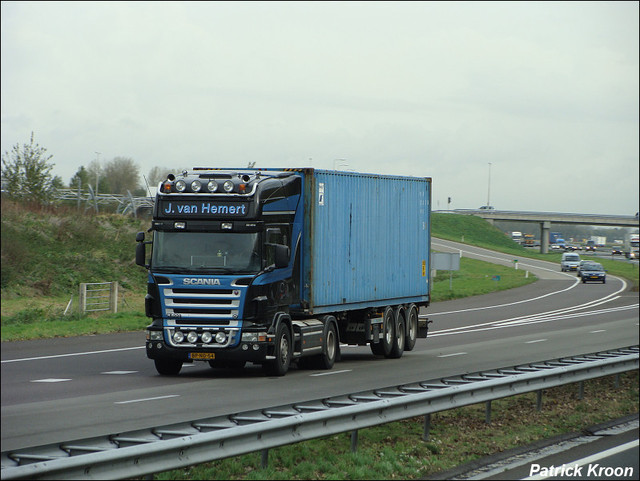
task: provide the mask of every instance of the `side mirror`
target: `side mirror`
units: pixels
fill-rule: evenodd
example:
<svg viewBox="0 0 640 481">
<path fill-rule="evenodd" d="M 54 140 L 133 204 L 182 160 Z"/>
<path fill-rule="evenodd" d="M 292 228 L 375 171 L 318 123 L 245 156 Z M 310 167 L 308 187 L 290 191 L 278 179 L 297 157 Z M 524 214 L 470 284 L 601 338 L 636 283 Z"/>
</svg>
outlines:
<svg viewBox="0 0 640 481">
<path fill-rule="evenodd" d="M 274 245 L 275 251 L 275 268 L 286 268 L 289 264 L 290 250 L 288 246 L 279 244 Z"/>
<path fill-rule="evenodd" d="M 147 267 L 146 262 L 146 246 L 144 242 L 139 242 L 136 246 L 135 260 L 136 264 L 143 267 Z"/>
<path fill-rule="evenodd" d="M 145 232 L 138 232 L 136 235 L 136 241 L 137 243 L 136 248 L 135 261 L 137 265 L 147 268 L 150 267 L 146 263 L 146 245 L 152 242 L 145 242 Z"/>
</svg>

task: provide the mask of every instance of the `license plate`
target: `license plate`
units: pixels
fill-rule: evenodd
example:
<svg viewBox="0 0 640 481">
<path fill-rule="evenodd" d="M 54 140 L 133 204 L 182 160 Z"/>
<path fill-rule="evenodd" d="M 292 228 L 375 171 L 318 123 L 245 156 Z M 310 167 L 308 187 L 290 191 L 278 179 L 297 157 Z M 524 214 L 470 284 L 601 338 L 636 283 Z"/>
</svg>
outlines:
<svg viewBox="0 0 640 481">
<path fill-rule="evenodd" d="M 199 360 L 208 360 L 215 359 L 215 353 L 189 353 L 189 357 L 190 359 Z"/>
</svg>

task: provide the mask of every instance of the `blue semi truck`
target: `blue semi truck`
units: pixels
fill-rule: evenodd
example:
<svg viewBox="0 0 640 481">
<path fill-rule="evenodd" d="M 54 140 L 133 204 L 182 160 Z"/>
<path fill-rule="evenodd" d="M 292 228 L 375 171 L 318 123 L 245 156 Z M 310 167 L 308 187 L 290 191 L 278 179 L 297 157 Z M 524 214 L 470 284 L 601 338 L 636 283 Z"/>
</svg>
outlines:
<svg viewBox="0 0 640 481">
<path fill-rule="evenodd" d="M 146 315 L 152 319 L 146 331 L 146 352 L 161 375 L 177 375 L 185 362 L 205 361 L 215 368 L 241 368 L 248 362 L 262 365 L 269 374 L 283 376 L 292 365 L 331 370 L 340 352 L 340 344 L 369 345 L 373 354 L 395 359 L 414 348 L 417 338 L 427 337 L 429 320 L 418 315 L 420 307 L 429 306 L 431 178 L 393 176 L 310 169 L 254 169 L 224 170 L 209 168 L 195 168 L 177 175 L 171 174 L 158 186 L 151 226 L 152 240 L 145 240 L 145 232 L 137 233 L 136 263 L 148 269 L 148 292 L 145 299 Z"/>
</svg>

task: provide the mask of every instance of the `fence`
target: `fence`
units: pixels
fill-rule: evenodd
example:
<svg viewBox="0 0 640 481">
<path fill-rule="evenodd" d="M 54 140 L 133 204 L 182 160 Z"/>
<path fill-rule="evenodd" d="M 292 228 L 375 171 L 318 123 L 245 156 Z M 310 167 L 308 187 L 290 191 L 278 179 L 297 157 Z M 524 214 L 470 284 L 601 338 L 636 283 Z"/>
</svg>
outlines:
<svg viewBox="0 0 640 481">
<path fill-rule="evenodd" d="M 118 282 L 107 282 L 103 283 L 81 283 L 79 293 L 79 308 L 81 315 L 87 312 L 108 311 L 117 312 L 118 302 Z"/>
<path fill-rule="evenodd" d="M 118 479 L 138 477 L 261 450 L 265 462 L 270 448 L 344 432 L 352 431 L 352 443 L 357 442 L 357 430 L 377 425 L 425 415 L 425 425 L 431 413 L 530 392 L 540 392 L 548 388 L 638 369 L 640 349 L 636 346 L 511 367 L 420 382 L 240 413 L 94 438 L 10 451 L 2 453 L 2 479 Z"/>
<path fill-rule="evenodd" d="M 53 197 L 60 201 L 76 201 L 79 210 L 83 204 L 85 210 L 93 209 L 98 213 L 101 205 L 116 205 L 116 213 L 125 214 L 131 213 L 135 218 L 138 210 L 143 208 L 152 209 L 154 204 L 154 197 L 134 197 L 128 190 L 127 195 L 111 194 L 96 194 L 90 186 L 88 186 L 87 192 L 71 189 L 57 189 Z"/>
</svg>

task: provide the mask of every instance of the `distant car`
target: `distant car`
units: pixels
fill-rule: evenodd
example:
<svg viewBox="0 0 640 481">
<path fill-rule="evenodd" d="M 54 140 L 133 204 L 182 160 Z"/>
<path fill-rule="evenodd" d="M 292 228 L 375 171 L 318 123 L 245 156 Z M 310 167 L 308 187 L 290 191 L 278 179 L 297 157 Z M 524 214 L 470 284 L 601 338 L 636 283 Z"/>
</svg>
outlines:
<svg viewBox="0 0 640 481">
<path fill-rule="evenodd" d="M 581 247 L 576 245 L 568 244 L 566 245 L 565 246 L 565 251 L 572 251 L 581 250 Z"/>
<path fill-rule="evenodd" d="M 583 283 L 590 282 L 599 282 L 606 283 L 606 272 L 602 265 L 598 263 L 593 262 L 589 263 L 585 263 L 582 267 L 580 272 L 580 276 Z"/>
<path fill-rule="evenodd" d="M 618 247 L 613 247 L 611 253 L 612 257 L 614 255 L 622 255 L 623 253 L 622 249 Z"/>
<path fill-rule="evenodd" d="M 581 277 L 581 272 L 585 264 L 595 263 L 595 261 L 591 260 L 584 260 L 584 259 L 580 261 L 577 268 L 577 276 L 580 277 Z"/>
<path fill-rule="evenodd" d="M 561 272 L 569 271 L 573 271 L 577 270 L 581 260 L 579 254 L 566 252 L 562 255 L 561 266 Z"/>
<path fill-rule="evenodd" d="M 494 207 L 493 206 L 485 205 L 478 208 L 481 210 L 494 210 Z"/>
</svg>

